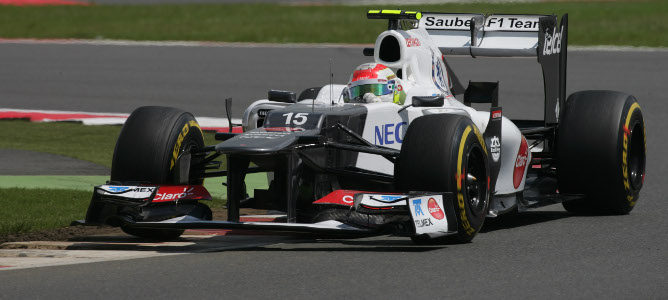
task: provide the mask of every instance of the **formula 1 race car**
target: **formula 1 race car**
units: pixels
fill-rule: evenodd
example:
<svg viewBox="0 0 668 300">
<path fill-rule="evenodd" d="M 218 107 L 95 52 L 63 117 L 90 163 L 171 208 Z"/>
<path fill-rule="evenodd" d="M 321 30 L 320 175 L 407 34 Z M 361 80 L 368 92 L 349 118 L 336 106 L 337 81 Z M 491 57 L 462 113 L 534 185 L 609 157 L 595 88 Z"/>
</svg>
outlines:
<svg viewBox="0 0 668 300">
<path fill-rule="evenodd" d="M 115 147 L 110 182 L 96 187 L 84 223 L 120 226 L 125 232 L 137 236 L 166 239 L 176 238 L 189 228 L 238 229 L 315 233 L 330 236 L 354 237 L 391 234 L 410 237 L 418 243 L 468 242 L 477 234 L 486 218 L 562 202 L 568 212 L 591 214 L 627 214 L 635 207 L 644 180 L 646 139 L 642 110 L 632 95 L 611 91 L 581 91 L 566 97 L 567 15 L 562 16 L 560 24 L 555 15 L 501 15 L 426 13 L 392 10 L 371 10 L 367 18 L 388 20 L 388 29 L 379 35 L 373 48 L 365 48 L 362 54 L 373 57 L 374 63 L 356 69 L 349 84 L 332 84 L 304 90 L 298 97 L 295 92 L 270 90 L 266 99 L 256 101 L 245 110 L 242 121 L 243 133 L 217 132 L 217 145 L 204 146 L 202 131 L 192 114 L 168 107 L 141 107 L 134 111 L 124 125 Z M 447 63 L 446 55 L 499 57 L 536 56 L 544 74 L 544 120 L 511 120 L 504 117 L 498 103 L 498 82 L 470 82 L 465 90 Z M 210 208 L 201 202 L 212 198 L 202 184 L 205 178 L 226 176 L 228 220 L 214 222 Z M 278 211 L 282 215 L 274 222 L 246 222 L 240 216 L 240 207 Z M 255 189 L 250 197 L 245 182 L 248 173 L 267 173 L 268 189 Z M 471 103 L 490 104 L 490 111 L 473 110 Z"/>
</svg>

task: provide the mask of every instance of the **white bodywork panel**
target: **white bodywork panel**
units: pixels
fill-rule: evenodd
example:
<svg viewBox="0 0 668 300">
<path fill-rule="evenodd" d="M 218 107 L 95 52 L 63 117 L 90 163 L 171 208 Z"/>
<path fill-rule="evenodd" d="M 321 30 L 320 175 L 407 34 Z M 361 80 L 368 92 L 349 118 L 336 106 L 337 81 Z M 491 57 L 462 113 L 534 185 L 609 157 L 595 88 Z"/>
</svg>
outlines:
<svg viewBox="0 0 668 300">
<path fill-rule="evenodd" d="M 407 200 L 409 208 L 414 225 L 416 235 L 426 234 L 433 238 L 448 235 L 448 222 L 443 209 L 443 195 L 432 195 L 430 196 L 412 197 Z"/>
<path fill-rule="evenodd" d="M 374 60 L 395 70 L 402 69 L 401 77 L 406 97 L 406 101 L 403 106 L 392 103 L 343 103 L 342 92 L 346 90 L 346 85 L 338 84 L 323 86 L 315 100 L 303 100 L 299 103 L 327 105 L 363 105 L 368 111 L 362 135 L 364 139 L 376 145 L 396 149 L 401 149 L 403 138 L 410 123 L 418 117 L 429 114 L 456 114 L 469 117 L 481 133 L 485 132 L 491 113 L 484 111 L 478 111 L 459 102 L 450 92 L 451 84 L 442 55 L 441 47 L 444 43 L 438 36 L 422 27 L 410 30 L 389 30 L 380 34 L 375 43 Z M 501 155 L 501 165 L 496 185 L 495 194 L 510 194 L 523 190 L 528 166 L 524 167 L 520 183 L 516 186 L 514 179 L 515 167 L 523 137 L 516 125 L 504 116 L 502 120 Z M 392 175 L 394 171 L 394 164 L 381 156 L 372 154 L 360 153 L 356 163 L 356 167 L 376 172 Z M 398 60 L 389 62 L 380 59 L 379 50 L 382 40 L 390 35 L 399 42 L 400 56 Z M 253 117 L 259 106 L 266 108 L 270 106 L 281 108 L 290 104 L 260 100 L 249 106 L 244 115 L 244 130 L 255 128 Z M 444 106 L 440 107 L 413 107 L 409 105 L 413 96 L 439 96 L 445 96 Z M 512 36 L 519 40 L 524 35 L 531 36 L 533 43 L 537 42 L 537 31 L 530 30 L 512 31 Z M 497 34 L 487 33 L 485 45 L 493 45 L 493 36 L 510 34 L 491 25 L 488 30 Z M 523 44 L 518 41 L 507 42 L 518 46 L 521 51 L 515 54 L 519 55 L 527 49 L 535 51 L 535 45 Z M 532 157 L 528 150 L 527 155 L 520 160 L 527 166 Z M 524 16 L 527 22 L 535 22 L 539 16 Z M 468 37 L 462 36 L 462 40 L 466 39 L 470 42 L 468 31 L 460 31 L 467 33 Z M 519 16 L 502 16 L 506 19 Z M 447 30 L 451 33 L 459 29 Z"/>
<path fill-rule="evenodd" d="M 492 15 L 486 16 L 479 14 L 424 13 L 419 23 L 419 27 L 426 29 L 437 46 L 446 54 L 482 56 L 537 56 L 539 20 L 543 15 Z M 476 28 L 472 44 L 470 27 L 473 21 Z"/>
<path fill-rule="evenodd" d="M 129 186 L 107 185 L 102 185 L 97 187 L 96 192 L 102 195 L 115 196 L 121 196 L 125 198 L 140 199 L 144 199 L 148 198 L 152 196 L 157 187 L 143 186 Z"/>
</svg>

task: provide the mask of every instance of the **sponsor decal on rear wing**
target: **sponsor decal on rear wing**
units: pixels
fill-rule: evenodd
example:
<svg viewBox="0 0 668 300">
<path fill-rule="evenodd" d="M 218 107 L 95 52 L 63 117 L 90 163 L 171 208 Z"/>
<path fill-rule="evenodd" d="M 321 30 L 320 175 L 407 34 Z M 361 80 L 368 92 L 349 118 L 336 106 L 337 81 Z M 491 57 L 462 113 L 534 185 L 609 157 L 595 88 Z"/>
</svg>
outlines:
<svg viewBox="0 0 668 300">
<path fill-rule="evenodd" d="M 546 15 L 490 15 L 486 17 L 481 14 L 456 14 L 434 13 L 425 13 L 423 18 L 420 21 L 420 27 L 430 30 L 459 30 L 470 31 L 472 25 L 477 19 L 479 23 L 482 18 L 485 31 L 539 32 L 539 19 Z"/>
<path fill-rule="evenodd" d="M 541 66 L 543 72 L 545 101 L 545 107 L 544 119 L 546 126 L 558 123 L 566 95 L 566 76 L 568 21 L 568 14 L 562 15 L 560 23 L 556 15 L 527 15 L 495 14 L 489 15 L 477 14 L 424 12 L 419 22 L 418 27 L 426 30 L 430 37 L 444 55 L 462 55 L 496 57 L 536 57 Z"/>
<path fill-rule="evenodd" d="M 418 27 L 425 28 L 444 54 L 480 56 L 499 56 L 503 57 L 524 56 L 537 56 L 538 41 L 542 18 L 556 18 L 556 16 L 540 15 L 522 15 L 496 14 L 490 15 L 474 14 L 424 13 Z M 554 28 L 549 28 L 551 34 Z"/>
</svg>

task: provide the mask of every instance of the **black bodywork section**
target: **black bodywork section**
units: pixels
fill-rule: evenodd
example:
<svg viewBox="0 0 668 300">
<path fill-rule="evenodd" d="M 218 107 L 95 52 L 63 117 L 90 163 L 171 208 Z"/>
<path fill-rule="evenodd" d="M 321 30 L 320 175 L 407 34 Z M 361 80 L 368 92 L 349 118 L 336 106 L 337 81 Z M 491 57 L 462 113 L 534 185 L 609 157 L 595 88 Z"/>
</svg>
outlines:
<svg viewBox="0 0 668 300">
<path fill-rule="evenodd" d="M 297 104 L 285 108 L 268 112 L 262 127 L 232 137 L 228 134 L 219 137 L 227 139 L 214 147 L 216 154 L 227 154 L 228 221 L 239 221 L 239 208 L 246 207 L 287 211 L 287 222 L 310 221 L 316 212 L 310 210 L 312 202 L 327 195 L 334 190 L 347 189 L 390 192 L 394 190 L 393 177 L 387 175 L 355 168 L 359 152 L 379 154 L 392 161 L 398 154 L 398 150 L 376 146 L 361 138 L 368 110 L 362 105 L 325 106 Z M 244 183 L 245 175 L 252 172 L 271 172 L 273 177 L 268 190 L 255 190 L 253 199 L 247 196 Z"/>
<path fill-rule="evenodd" d="M 85 217 L 85 224 L 106 224 L 115 226 L 119 226 L 128 220 L 135 221 L 160 221 L 171 218 L 175 216 L 192 215 L 203 219 L 210 217 L 211 211 L 202 211 L 203 204 L 198 203 L 198 200 L 185 200 L 178 202 L 178 205 L 174 205 L 174 202 L 156 203 L 152 203 L 150 199 L 154 197 L 158 190 L 158 187 L 148 187 L 154 190 L 150 197 L 142 199 L 134 199 L 126 197 L 123 194 L 115 195 L 102 194 L 100 188 L 96 187 L 95 189 Z"/>
</svg>

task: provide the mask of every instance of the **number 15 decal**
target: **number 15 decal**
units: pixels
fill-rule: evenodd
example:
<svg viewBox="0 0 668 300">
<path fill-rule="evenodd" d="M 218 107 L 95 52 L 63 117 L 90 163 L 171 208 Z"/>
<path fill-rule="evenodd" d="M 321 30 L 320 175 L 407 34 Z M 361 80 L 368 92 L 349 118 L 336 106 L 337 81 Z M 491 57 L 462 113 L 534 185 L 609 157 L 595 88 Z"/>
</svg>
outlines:
<svg viewBox="0 0 668 300">
<path fill-rule="evenodd" d="M 309 113 L 297 113 L 295 114 L 291 112 L 289 113 L 284 114 L 281 116 L 286 116 L 286 120 L 285 124 L 288 125 L 293 124 L 298 126 L 301 125 L 305 124 L 307 122 L 308 114 Z"/>
</svg>

